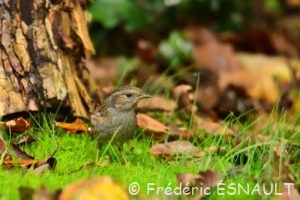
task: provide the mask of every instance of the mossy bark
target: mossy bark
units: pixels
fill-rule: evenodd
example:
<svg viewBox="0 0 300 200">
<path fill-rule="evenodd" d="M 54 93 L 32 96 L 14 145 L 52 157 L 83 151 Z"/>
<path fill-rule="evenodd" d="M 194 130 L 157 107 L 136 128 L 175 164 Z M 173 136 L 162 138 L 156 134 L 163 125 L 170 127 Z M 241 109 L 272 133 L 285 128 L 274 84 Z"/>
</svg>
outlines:
<svg viewBox="0 0 300 200">
<path fill-rule="evenodd" d="M 0 15 L 1 19 L 0 26 L 1 33 L 0 70 L 0 116 L 17 112 L 26 111 L 38 110 L 44 107 L 57 107 L 61 105 L 70 106 L 76 115 L 87 116 L 87 111 L 91 106 L 91 100 L 88 94 L 88 83 L 89 75 L 87 70 L 84 65 L 84 59 L 95 52 L 89 37 L 87 29 L 88 14 L 85 11 L 86 5 L 86 1 L 64 0 L 53 1 L 47 0 L 0 0 Z"/>
</svg>

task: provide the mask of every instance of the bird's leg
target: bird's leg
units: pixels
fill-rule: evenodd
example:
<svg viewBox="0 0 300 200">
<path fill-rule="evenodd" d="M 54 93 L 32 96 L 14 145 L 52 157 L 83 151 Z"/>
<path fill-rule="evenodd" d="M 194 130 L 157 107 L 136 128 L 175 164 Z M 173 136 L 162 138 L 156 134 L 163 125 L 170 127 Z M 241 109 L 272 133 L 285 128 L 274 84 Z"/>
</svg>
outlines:
<svg viewBox="0 0 300 200">
<path fill-rule="evenodd" d="M 123 152 L 123 148 L 124 150 L 123 145 L 124 144 L 118 143 L 117 145 L 118 149 L 120 152 L 125 163 L 125 165 L 128 165 L 128 162 Z"/>
</svg>

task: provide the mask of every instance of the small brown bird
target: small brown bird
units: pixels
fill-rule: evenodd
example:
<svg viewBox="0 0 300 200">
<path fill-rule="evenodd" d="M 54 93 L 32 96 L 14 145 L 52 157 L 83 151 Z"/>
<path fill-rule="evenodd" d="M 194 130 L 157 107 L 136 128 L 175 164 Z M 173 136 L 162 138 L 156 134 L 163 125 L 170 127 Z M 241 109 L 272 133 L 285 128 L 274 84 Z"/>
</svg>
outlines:
<svg viewBox="0 0 300 200">
<path fill-rule="evenodd" d="M 111 140 L 114 142 L 122 142 L 132 138 L 133 135 L 136 128 L 136 120 L 135 107 L 137 103 L 140 99 L 152 97 L 142 92 L 142 90 L 136 87 L 130 86 L 122 86 L 113 92 L 105 99 L 104 103 L 101 107 L 97 107 L 92 113 L 91 116 L 92 132 L 94 136 L 97 140 L 99 144 L 107 144 Z"/>
</svg>

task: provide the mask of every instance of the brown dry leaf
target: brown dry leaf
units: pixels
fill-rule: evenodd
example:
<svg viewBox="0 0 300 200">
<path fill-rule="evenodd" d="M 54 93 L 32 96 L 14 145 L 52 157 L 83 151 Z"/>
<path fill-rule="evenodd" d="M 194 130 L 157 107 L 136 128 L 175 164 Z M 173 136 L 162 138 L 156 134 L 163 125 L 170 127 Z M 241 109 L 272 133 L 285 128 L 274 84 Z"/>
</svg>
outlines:
<svg viewBox="0 0 300 200">
<path fill-rule="evenodd" d="M 197 94 L 196 98 L 196 102 L 201 105 L 202 108 L 206 111 L 210 111 L 218 102 L 220 98 L 221 92 L 219 89 L 218 82 L 218 80 L 216 76 L 213 75 L 211 76 L 216 78 L 210 78 L 213 80 L 204 80 L 206 81 L 202 83 L 198 90 L 196 94 Z"/>
<path fill-rule="evenodd" d="M 6 156 L 4 161 L 3 162 L 4 165 L 7 169 L 7 166 L 11 166 L 15 165 L 20 166 L 24 168 L 30 167 L 30 166 L 38 163 L 38 161 L 34 159 L 19 159 L 13 160 L 10 156 Z"/>
<path fill-rule="evenodd" d="M 157 53 L 157 49 L 155 45 L 152 41 L 144 39 L 139 39 L 137 42 L 137 54 L 140 59 L 147 63 L 153 63 L 153 61 L 155 61 Z"/>
<path fill-rule="evenodd" d="M 9 131 L 20 133 L 22 133 L 26 131 L 30 126 L 30 125 L 29 121 L 22 117 L 18 117 L 20 118 L 13 119 L 5 122 L 1 122 L 1 126 L 2 124 L 6 130 Z"/>
<path fill-rule="evenodd" d="M 101 83 L 102 84 L 110 82 L 113 83 L 114 80 L 119 76 L 120 72 L 119 68 L 118 67 L 118 59 L 114 57 L 105 57 L 98 60 L 93 60 L 89 59 L 85 61 L 86 66 L 88 69 L 91 75 L 96 81 Z"/>
<path fill-rule="evenodd" d="M 163 157 L 167 159 L 173 156 L 180 155 L 180 156 L 195 157 L 200 157 L 203 155 L 202 154 L 198 148 L 194 146 L 191 142 L 187 141 L 181 141 L 177 140 L 179 141 L 173 141 L 173 142 L 157 144 L 152 147 L 151 146 L 150 153 L 156 156 Z"/>
<path fill-rule="evenodd" d="M 167 129 L 168 135 L 173 136 L 177 136 L 178 138 L 185 139 L 200 139 L 200 137 L 186 130 L 181 130 L 178 128 L 174 126 L 168 126 Z"/>
<path fill-rule="evenodd" d="M 299 39 L 300 35 L 299 33 L 300 23 L 300 15 L 298 14 L 294 15 L 288 15 L 277 20 L 276 24 L 276 28 L 284 33 L 288 40 L 289 41 L 298 48 L 298 52 L 300 49 L 300 43 Z M 299 1 L 297 0 L 288 0 L 291 1 L 298 1 L 298 5 L 299 5 Z"/>
<path fill-rule="evenodd" d="M 163 139 L 168 135 L 175 136 L 179 138 L 188 139 L 193 139 L 195 136 L 192 134 L 186 131 L 180 130 L 178 128 L 170 126 L 167 126 L 149 116 L 145 114 L 141 113 L 137 113 L 136 117 L 137 119 L 137 127 L 143 129 L 146 133 L 151 134 L 153 134 L 154 138 L 157 139 Z"/>
<path fill-rule="evenodd" d="M 62 192 L 59 196 L 58 200 L 70 200 L 74 199 L 81 200 L 99 200 L 97 199 L 106 200 L 129 200 L 129 196 L 127 193 L 119 183 L 115 182 L 112 178 L 107 176 L 102 176 L 104 177 L 99 177 L 97 178 L 80 180 L 65 187 Z"/>
<path fill-rule="evenodd" d="M 56 122 L 55 125 L 56 127 L 61 128 L 66 131 L 73 132 L 89 132 L 89 126 L 82 120 L 78 118 L 76 118 L 76 120 L 74 122 L 70 123 L 60 122 Z"/>
<path fill-rule="evenodd" d="M 6 155 L 14 156 L 21 159 L 33 159 L 33 157 L 29 155 L 18 147 L 17 145 L 12 144 L 10 145 L 4 140 L 3 135 L 0 131 L 0 155 L 4 153 L 8 154 Z"/>
<path fill-rule="evenodd" d="M 47 159 L 43 160 L 38 160 L 33 157 L 29 155 L 18 147 L 17 145 L 13 144 L 8 145 L 3 138 L 2 134 L 0 134 L 0 155 L 2 156 L 1 154 L 5 153 L 3 162 L 1 164 L 3 165 L 4 169 L 9 169 L 13 166 L 16 165 L 21 167 L 28 168 L 33 166 L 32 171 L 32 172 L 37 173 L 45 171 L 47 169 L 53 168 L 55 166 L 56 162 L 55 158 L 53 157 L 57 151 L 57 147 L 53 152 Z"/>
<path fill-rule="evenodd" d="M 184 108 L 190 113 L 195 113 L 197 109 L 198 108 L 194 105 L 193 104 L 194 96 L 195 92 L 193 91 L 192 90 L 192 86 L 187 84 L 182 84 L 173 88 L 172 93 L 174 98 L 177 99 L 178 99 L 178 103 L 180 108 Z"/>
<path fill-rule="evenodd" d="M 282 183 L 282 194 L 280 198 L 280 200 L 300 200 L 300 195 L 294 183 Z"/>
<path fill-rule="evenodd" d="M 270 35 L 273 46 L 276 50 L 278 52 L 284 55 L 288 55 L 292 57 L 296 57 L 298 53 L 297 47 L 289 41 L 288 40 L 283 33 L 282 33 L 278 31 L 274 31 L 276 32 L 272 32 Z"/>
<path fill-rule="evenodd" d="M 211 146 L 204 148 L 203 151 L 204 152 L 207 154 L 210 154 L 215 153 L 219 154 L 223 152 L 226 152 L 226 148 L 221 146 Z"/>
<path fill-rule="evenodd" d="M 12 168 L 12 164 L 5 164 L 5 162 L 13 160 L 12 159 L 10 155 L 5 155 L 3 162 L 1 162 L 1 166 L 3 166 L 3 169 L 8 170 L 10 170 Z"/>
<path fill-rule="evenodd" d="M 247 93 L 246 89 L 236 86 L 232 85 L 228 85 L 228 87 L 221 91 L 220 92 L 216 105 L 214 105 L 213 109 L 219 117 L 224 118 L 226 118 L 229 114 L 233 112 L 234 114 L 238 116 L 245 112 L 253 109 L 254 104 Z"/>
<path fill-rule="evenodd" d="M 188 94 L 193 88 L 191 85 L 186 84 L 183 84 L 179 85 L 174 88 L 173 88 L 172 92 L 174 97 L 177 98 L 180 96 Z"/>
<path fill-rule="evenodd" d="M 57 149 L 55 149 L 53 153 L 46 159 L 42 160 L 38 160 L 22 151 L 19 149 L 20 152 L 16 153 L 17 156 L 19 156 L 15 159 L 12 158 L 10 153 L 5 156 L 5 160 L 3 162 L 4 168 L 9 169 L 13 166 L 16 165 L 25 168 L 29 168 L 33 166 L 32 172 L 35 173 L 41 173 L 47 169 L 51 169 L 51 168 L 55 167 L 56 161 L 57 160 L 53 157 L 57 151 Z M 22 152 L 22 154 L 19 153 Z"/>
<path fill-rule="evenodd" d="M 19 196 L 20 200 L 31 199 L 32 199 L 32 197 L 35 191 L 33 188 L 25 186 L 20 186 L 18 189 Z"/>
<path fill-rule="evenodd" d="M 42 187 L 38 189 L 38 190 L 34 192 L 33 197 L 32 199 L 35 200 L 56 200 L 57 198 L 57 194 L 54 193 L 48 190 L 46 187 L 42 186 Z"/>
<path fill-rule="evenodd" d="M 194 199 L 200 199 L 205 196 L 209 194 L 211 188 L 216 186 L 217 184 L 221 182 L 221 180 L 217 171 L 209 170 L 205 170 L 207 171 L 201 171 L 197 174 L 177 174 L 177 180 L 179 185 L 182 185 L 183 189 L 186 186 L 191 189 L 187 192 L 188 191 L 184 191 L 189 194 L 194 196 Z M 194 194 L 192 194 L 192 188 L 197 188 L 197 190 L 195 190 Z"/>
<path fill-rule="evenodd" d="M 45 186 L 40 187 L 39 189 L 35 189 L 28 187 L 27 187 L 22 186 L 18 188 L 19 193 L 20 197 L 21 200 L 29 199 L 36 200 L 56 200 L 57 198 L 57 192 L 52 192 L 48 190 Z"/>
<path fill-rule="evenodd" d="M 136 117 L 137 119 L 137 124 L 138 128 L 144 129 L 146 133 L 155 133 L 162 134 L 166 133 L 167 129 L 167 126 L 166 126 L 160 122 L 145 114 L 141 113 L 137 113 Z"/>
<path fill-rule="evenodd" d="M 205 131 L 206 133 L 211 134 L 222 134 L 234 135 L 234 130 L 233 130 L 229 128 L 225 125 L 224 124 L 212 121 L 210 119 L 206 119 L 201 117 L 195 116 L 195 119 L 198 124 L 198 128 Z"/>
<path fill-rule="evenodd" d="M 247 52 L 257 52 L 266 54 L 270 55 L 271 54 L 280 54 L 289 55 L 290 57 L 297 56 L 297 47 L 296 43 L 293 43 L 283 29 L 283 28 L 278 27 L 272 30 L 268 27 L 257 25 L 252 25 L 242 34 L 237 34 L 229 33 L 221 34 L 222 41 L 228 42 L 234 45 L 238 49 Z M 279 22 L 282 20 L 281 19 L 277 21 Z M 295 29 L 295 26 L 292 27 Z M 279 23 L 277 23 L 277 27 Z"/>
<path fill-rule="evenodd" d="M 212 32 L 207 29 L 199 27 L 192 27 L 185 30 L 186 37 L 192 41 L 194 47 L 193 56 L 196 63 L 200 64 L 201 68 L 206 68 L 210 70 L 218 72 L 219 71 L 230 71 L 240 68 L 233 49 L 231 45 L 220 42 Z"/>
<path fill-rule="evenodd" d="M 275 56 L 273 56 L 273 57 L 261 54 L 256 54 L 238 53 L 237 56 L 238 60 L 241 64 L 242 68 L 249 72 L 254 71 L 259 71 L 259 73 L 262 73 L 262 76 L 270 77 L 274 78 L 276 77 L 279 82 L 279 83 L 284 82 L 290 82 L 292 78 L 292 74 L 289 68 L 288 62 L 289 62 L 285 57 Z"/>
<path fill-rule="evenodd" d="M 10 155 L 20 159 L 27 160 L 32 160 L 35 158 L 31 156 L 21 149 L 20 148 L 20 147 L 14 144 L 12 144 L 8 146 L 7 154 L 8 153 Z"/>
<path fill-rule="evenodd" d="M 19 145 L 28 144 L 32 142 L 37 141 L 37 138 L 35 136 L 31 135 L 28 135 L 22 138 L 16 142 L 14 142 L 14 144 Z"/>
<path fill-rule="evenodd" d="M 280 92 L 278 87 L 278 83 L 283 84 L 290 83 L 292 79 L 292 75 L 287 62 L 284 58 L 280 57 L 270 57 L 263 55 L 257 55 L 245 54 L 239 53 L 237 57 L 243 68 L 241 69 L 229 72 L 224 71 L 219 74 L 219 86 L 222 91 L 230 85 L 231 85 L 243 88 L 246 90 L 248 95 L 254 99 L 263 100 L 268 103 L 272 105 L 278 100 L 280 96 Z"/>
<path fill-rule="evenodd" d="M 300 1 L 298 0 L 286 0 L 286 4 L 291 7 L 296 7 L 296 8 L 300 6 Z"/>
<path fill-rule="evenodd" d="M 175 101 L 170 99 L 167 99 L 161 96 L 152 96 L 154 97 L 147 99 L 142 100 L 144 101 L 139 101 L 137 105 L 137 109 L 139 110 L 148 111 L 172 111 L 176 109 L 177 107 L 177 105 Z"/>
<path fill-rule="evenodd" d="M 34 158 L 23 151 L 16 145 L 12 144 L 13 145 L 8 145 L 6 141 L 5 141 L 1 132 L 0 133 L 0 156 L 4 156 L 4 159 L 2 163 L 1 164 L 3 165 L 4 169 L 9 169 L 14 165 L 12 164 L 16 164 L 22 167 L 26 167 L 26 163 L 31 162 L 30 164 L 32 164 L 34 162 Z M 12 156 L 17 157 L 18 159 L 18 161 L 13 161 Z M 5 154 L 6 155 L 1 155 L 1 154 Z"/>
</svg>

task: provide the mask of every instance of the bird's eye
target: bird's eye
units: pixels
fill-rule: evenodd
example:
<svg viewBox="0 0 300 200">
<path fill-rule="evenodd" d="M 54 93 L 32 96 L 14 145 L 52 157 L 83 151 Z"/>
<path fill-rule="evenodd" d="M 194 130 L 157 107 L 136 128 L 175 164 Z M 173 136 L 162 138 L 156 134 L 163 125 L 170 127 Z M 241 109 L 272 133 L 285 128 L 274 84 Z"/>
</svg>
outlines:
<svg viewBox="0 0 300 200">
<path fill-rule="evenodd" d="M 132 98 L 132 94 L 130 93 L 126 93 L 126 97 L 130 98 L 131 96 Z"/>
</svg>

